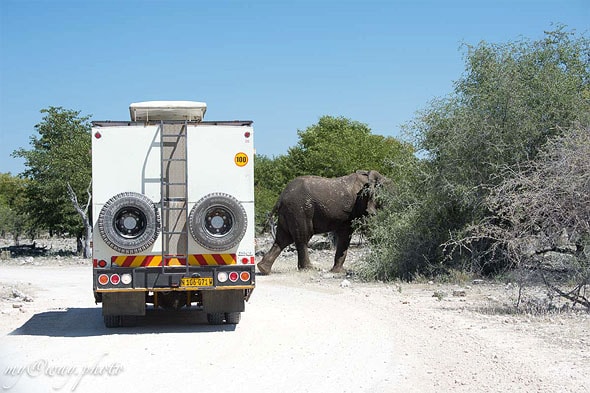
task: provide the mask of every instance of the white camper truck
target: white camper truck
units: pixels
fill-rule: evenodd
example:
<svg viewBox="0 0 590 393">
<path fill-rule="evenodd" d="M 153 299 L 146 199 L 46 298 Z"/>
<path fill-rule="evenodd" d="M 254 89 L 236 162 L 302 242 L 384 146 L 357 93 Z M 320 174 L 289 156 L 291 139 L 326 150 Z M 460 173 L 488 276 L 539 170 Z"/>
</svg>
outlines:
<svg viewBox="0 0 590 393">
<path fill-rule="evenodd" d="M 252 121 L 203 121 L 207 104 L 193 101 L 154 101 L 130 104 L 131 121 L 94 121 L 92 132 L 93 206 L 93 282 L 95 298 L 102 306 L 105 326 L 110 327 L 133 325 L 138 317 L 146 314 L 146 307 L 173 309 L 188 307 L 202 309 L 211 324 L 237 324 L 255 285 L 254 244 L 254 154 Z"/>
</svg>

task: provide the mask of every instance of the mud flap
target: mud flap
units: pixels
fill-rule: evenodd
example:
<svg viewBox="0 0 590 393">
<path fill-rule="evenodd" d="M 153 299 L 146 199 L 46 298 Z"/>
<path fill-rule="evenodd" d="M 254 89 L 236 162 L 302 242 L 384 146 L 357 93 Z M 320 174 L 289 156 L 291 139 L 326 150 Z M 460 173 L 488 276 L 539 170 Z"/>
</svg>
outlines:
<svg viewBox="0 0 590 393">
<path fill-rule="evenodd" d="M 102 292 L 102 312 L 103 316 L 118 315 L 141 316 L 145 315 L 145 292 Z"/>
<path fill-rule="evenodd" d="M 207 313 L 222 313 L 241 312 L 245 311 L 244 290 L 220 290 L 216 291 L 202 291 L 203 311 Z"/>
</svg>

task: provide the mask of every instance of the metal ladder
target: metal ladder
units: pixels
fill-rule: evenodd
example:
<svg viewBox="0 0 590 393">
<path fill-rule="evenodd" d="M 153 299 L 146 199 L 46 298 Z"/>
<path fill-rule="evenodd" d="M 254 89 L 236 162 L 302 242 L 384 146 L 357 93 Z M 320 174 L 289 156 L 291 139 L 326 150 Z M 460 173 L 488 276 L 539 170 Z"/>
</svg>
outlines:
<svg viewBox="0 0 590 393">
<path fill-rule="evenodd" d="M 163 274 L 174 260 L 185 265 L 186 272 L 188 270 L 188 189 L 187 185 L 188 181 L 187 138 L 188 126 L 187 122 L 181 123 L 165 123 L 161 120 L 160 125 L 161 181 L 162 247 L 162 261 L 161 265 Z"/>
</svg>

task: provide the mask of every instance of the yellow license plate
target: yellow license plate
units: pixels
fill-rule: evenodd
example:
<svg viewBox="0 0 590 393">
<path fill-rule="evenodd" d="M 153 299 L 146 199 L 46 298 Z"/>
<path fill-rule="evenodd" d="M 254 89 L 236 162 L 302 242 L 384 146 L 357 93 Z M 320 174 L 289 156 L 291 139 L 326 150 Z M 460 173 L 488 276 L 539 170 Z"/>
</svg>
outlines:
<svg viewBox="0 0 590 393">
<path fill-rule="evenodd" d="M 181 287 L 197 287 L 212 286 L 213 284 L 213 278 L 209 277 L 205 278 L 188 278 L 184 277 L 186 278 L 181 278 Z"/>
</svg>

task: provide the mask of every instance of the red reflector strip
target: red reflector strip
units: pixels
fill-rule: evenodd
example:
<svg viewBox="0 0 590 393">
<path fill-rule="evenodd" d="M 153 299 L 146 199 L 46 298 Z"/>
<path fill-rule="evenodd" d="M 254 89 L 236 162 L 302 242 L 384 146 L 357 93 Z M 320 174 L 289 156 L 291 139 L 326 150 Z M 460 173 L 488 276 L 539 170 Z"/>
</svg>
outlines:
<svg viewBox="0 0 590 393">
<path fill-rule="evenodd" d="M 161 266 L 161 256 L 115 256 L 111 258 L 112 263 L 122 267 L 134 267 L 157 266 Z"/>
<path fill-rule="evenodd" d="M 193 255 L 189 255 L 189 265 L 199 265 L 204 266 L 211 265 L 209 266 L 226 265 L 231 265 L 236 264 L 236 254 L 195 254 Z"/>
<path fill-rule="evenodd" d="M 162 265 L 162 257 L 159 255 L 141 255 L 137 256 L 115 256 L 111 257 L 111 262 L 116 265 L 122 267 L 157 267 Z M 229 265 L 233 265 L 237 263 L 236 254 L 192 254 L 188 256 L 189 261 L 189 265 L 196 266 L 208 266 Z M 174 256 L 166 256 L 166 266 L 181 266 L 186 265 L 186 260 L 183 258 L 178 258 Z"/>
</svg>

